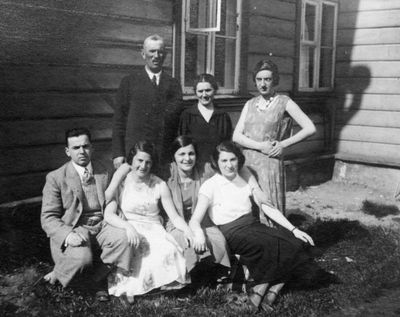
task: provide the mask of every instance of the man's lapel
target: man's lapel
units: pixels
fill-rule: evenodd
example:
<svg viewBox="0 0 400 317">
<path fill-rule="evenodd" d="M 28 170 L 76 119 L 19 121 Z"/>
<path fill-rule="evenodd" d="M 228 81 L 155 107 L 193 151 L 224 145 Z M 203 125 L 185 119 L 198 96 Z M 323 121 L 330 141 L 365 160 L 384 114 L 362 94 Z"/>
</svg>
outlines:
<svg viewBox="0 0 400 317">
<path fill-rule="evenodd" d="M 83 200 L 83 191 L 80 178 L 78 173 L 71 162 L 69 162 L 66 169 L 66 180 L 69 186 L 76 196 L 79 198 L 80 202 L 84 201 Z"/>
</svg>

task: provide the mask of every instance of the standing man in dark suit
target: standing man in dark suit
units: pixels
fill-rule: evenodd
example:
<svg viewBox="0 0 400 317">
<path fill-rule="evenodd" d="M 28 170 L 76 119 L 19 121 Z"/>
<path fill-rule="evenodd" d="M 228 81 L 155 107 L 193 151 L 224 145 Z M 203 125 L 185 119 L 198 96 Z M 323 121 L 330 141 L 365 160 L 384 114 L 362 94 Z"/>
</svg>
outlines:
<svg viewBox="0 0 400 317">
<path fill-rule="evenodd" d="M 161 156 L 162 161 L 165 159 L 169 145 L 176 135 L 180 113 L 183 109 L 182 100 L 182 92 L 179 82 L 166 73 L 162 68 L 166 55 L 166 51 L 163 38 L 158 35 L 151 35 L 144 40 L 142 52 L 142 56 L 145 62 L 144 68 L 122 79 L 117 95 L 113 121 L 113 131 L 112 146 L 114 167 L 117 168 L 125 161 L 126 154 L 129 150 L 137 141 L 147 139 L 155 144 Z"/>
<path fill-rule="evenodd" d="M 129 245 L 125 231 L 108 225 L 103 224 L 103 209 L 105 201 L 105 191 L 111 176 L 105 167 L 91 159 L 93 150 L 91 142 L 91 136 L 89 130 L 85 128 L 78 128 L 66 131 L 65 139 L 66 143 L 66 155 L 71 159 L 67 163 L 47 175 L 43 192 L 41 218 L 42 228 L 50 239 L 50 246 L 52 257 L 55 263 L 53 271 L 46 275 L 44 279 L 53 284 L 58 280 L 65 288 L 76 275 L 84 271 L 94 263 L 98 262 L 97 272 L 107 272 L 113 264 L 125 269 L 129 269 L 132 249 Z M 103 301 L 108 299 L 108 295 L 104 290 L 96 296 Z M 104 280 L 106 273 L 102 276 L 94 276 L 92 280 Z M 101 262 L 95 258 L 96 250 L 100 253 L 101 248 Z"/>
</svg>

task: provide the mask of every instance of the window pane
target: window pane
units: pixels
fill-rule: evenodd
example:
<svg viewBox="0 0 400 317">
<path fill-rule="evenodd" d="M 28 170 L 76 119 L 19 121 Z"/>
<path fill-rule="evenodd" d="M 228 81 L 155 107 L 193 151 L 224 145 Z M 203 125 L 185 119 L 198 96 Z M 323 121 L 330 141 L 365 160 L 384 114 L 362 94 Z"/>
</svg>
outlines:
<svg viewBox="0 0 400 317">
<path fill-rule="evenodd" d="M 321 38 L 321 42 L 322 46 L 328 46 L 332 47 L 333 45 L 334 26 L 335 8 L 331 5 L 323 4 L 322 9 L 322 13 Z"/>
<path fill-rule="evenodd" d="M 190 23 L 189 27 L 192 29 L 203 28 L 211 28 L 216 27 L 216 0 L 190 0 L 189 17 Z"/>
<path fill-rule="evenodd" d="M 215 45 L 215 76 L 219 85 L 224 88 L 234 89 L 235 69 L 235 50 L 236 40 L 217 37 Z"/>
<path fill-rule="evenodd" d="M 333 62 L 332 57 L 333 53 L 332 49 L 328 48 L 323 48 L 321 49 L 320 58 L 320 63 L 319 82 L 319 86 L 320 88 L 325 87 L 331 87 L 332 85 L 331 81 L 332 75 L 332 66 Z"/>
<path fill-rule="evenodd" d="M 314 69 L 315 65 L 314 58 L 314 53 L 315 49 L 312 47 L 303 45 L 301 48 L 300 53 L 300 61 L 299 84 L 301 88 L 313 88 L 314 76 Z"/>
<path fill-rule="evenodd" d="M 191 86 L 198 74 L 206 72 L 207 41 L 207 37 L 205 35 L 201 35 L 186 33 L 186 39 L 185 43 L 186 47 L 185 52 L 185 81 L 184 86 Z"/>
<path fill-rule="evenodd" d="M 216 34 L 223 35 L 232 36 L 236 36 L 236 0 L 228 1 L 230 0 L 222 0 L 221 7 L 221 30 Z"/>
<path fill-rule="evenodd" d="M 315 39 L 315 28 L 316 10 L 316 6 L 308 3 L 306 3 L 305 10 L 305 16 L 304 33 L 303 38 L 304 36 L 304 40 L 310 41 L 314 41 Z"/>
</svg>

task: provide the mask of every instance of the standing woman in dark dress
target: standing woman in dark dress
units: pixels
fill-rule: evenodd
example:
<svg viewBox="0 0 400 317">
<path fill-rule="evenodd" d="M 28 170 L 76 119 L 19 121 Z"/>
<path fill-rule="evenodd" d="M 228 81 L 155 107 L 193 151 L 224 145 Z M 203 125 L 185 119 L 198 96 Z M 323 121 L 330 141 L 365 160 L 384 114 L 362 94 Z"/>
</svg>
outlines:
<svg viewBox="0 0 400 317">
<path fill-rule="evenodd" d="M 194 89 L 198 102 L 190 108 L 185 110 L 181 115 L 179 124 L 178 135 L 186 135 L 192 138 L 197 145 L 199 155 L 198 162 L 210 162 L 210 157 L 216 145 L 225 140 L 230 140 L 232 133 L 232 124 L 229 115 L 214 104 L 214 98 L 218 89 L 218 85 L 214 76 L 209 74 L 200 74 L 194 85 Z"/>
</svg>

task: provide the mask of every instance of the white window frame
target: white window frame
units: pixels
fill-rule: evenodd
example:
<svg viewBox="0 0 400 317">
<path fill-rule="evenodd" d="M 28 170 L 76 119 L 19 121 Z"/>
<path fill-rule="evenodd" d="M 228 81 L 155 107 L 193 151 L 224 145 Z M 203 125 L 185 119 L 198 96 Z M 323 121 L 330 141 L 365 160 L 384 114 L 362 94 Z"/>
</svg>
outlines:
<svg viewBox="0 0 400 317">
<path fill-rule="evenodd" d="M 232 88 L 219 87 L 218 94 L 222 94 L 226 95 L 231 94 L 236 94 L 239 92 L 240 60 L 241 34 L 242 6 L 242 0 L 237 0 L 237 5 L 236 10 L 237 14 L 236 23 L 236 35 L 234 36 L 218 35 L 217 33 L 220 29 L 221 17 L 221 0 L 211 0 L 215 2 L 216 13 L 215 26 L 208 28 L 190 28 L 190 19 L 189 14 L 190 0 L 182 0 L 182 13 L 180 53 L 180 82 L 182 83 L 183 93 L 186 94 L 194 94 L 193 87 L 191 86 L 185 86 L 185 50 L 186 32 L 196 34 L 201 34 L 207 36 L 207 45 L 208 49 L 205 56 L 206 64 L 205 72 L 212 74 L 214 74 L 215 68 L 215 41 L 217 37 L 222 38 L 230 38 L 236 40 L 235 50 L 234 87 Z"/>
<path fill-rule="evenodd" d="M 334 86 L 335 63 L 336 47 L 337 26 L 338 12 L 338 3 L 333 1 L 325 0 L 302 0 L 301 13 L 301 22 L 300 20 L 301 28 L 300 40 L 299 59 L 298 82 L 298 90 L 302 92 L 308 92 L 329 91 L 333 90 Z M 319 87 L 320 62 L 321 52 L 321 31 L 322 27 L 321 23 L 322 15 L 322 9 L 324 4 L 334 7 L 333 43 L 332 41 L 332 70 L 331 74 L 330 87 Z M 304 65 L 301 65 L 301 61 L 302 47 L 306 46 L 314 48 L 314 55 L 313 57 L 314 61 L 313 80 L 312 87 L 301 87 L 301 78 L 303 75 L 303 69 Z M 316 7 L 316 13 L 314 29 L 315 32 L 313 41 L 308 40 L 304 40 L 306 31 L 305 29 L 306 25 L 305 20 L 306 6 L 308 4 Z"/>
</svg>

